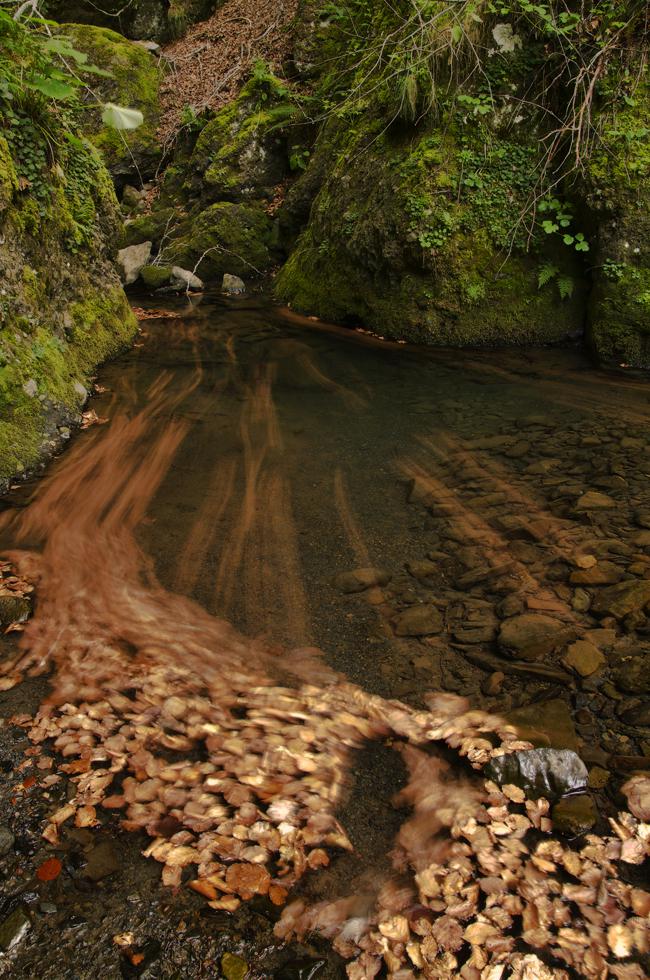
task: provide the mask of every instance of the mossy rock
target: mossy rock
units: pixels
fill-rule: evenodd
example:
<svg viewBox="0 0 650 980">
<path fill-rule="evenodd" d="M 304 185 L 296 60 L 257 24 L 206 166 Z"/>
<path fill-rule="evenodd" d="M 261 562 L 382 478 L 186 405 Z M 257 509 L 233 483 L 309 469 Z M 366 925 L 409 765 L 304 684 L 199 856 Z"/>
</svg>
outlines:
<svg viewBox="0 0 650 980">
<path fill-rule="evenodd" d="M 162 257 L 165 263 L 195 270 L 203 280 L 219 279 L 227 272 L 241 276 L 264 272 L 272 262 L 270 251 L 272 224 L 262 207 L 221 201 L 212 205 L 199 213 L 192 220 L 187 234 L 174 240 L 163 250 Z"/>
<path fill-rule="evenodd" d="M 562 301 L 555 287 L 537 288 L 543 254 L 527 254 L 523 244 L 511 248 L 507 241 L 535 181 L 533 149 L 518 141 L 504 141 L 490 165 L 484 164 L 481 185 L 459 194 L 458 188 L 469 151 L 466 134 L 456 134 L 451 126 L 444 136 L 431 128 L 406 137 L 387 133 L 383 121 L 368 113 L 351 127 L 326 126 L 308 171 L 291 194 L 288 207 L 295 209 L 299 185 L 311 180 L 310 171 L 315 167 L 319 189 L 311 207 L 308 224 L 277 280 L 277 296 L 303 312 L 344 321 L 361 321 L 388 337 L 438 345 L 471 346 L 562 342 L 580 328 L 584 286 L 580 263 L 570 251 L 555 258 L 565 275 L 575 279 L 574 297 Z M 280 224 L 291 229 L 293 217 L 284 222 L 281 211 Z"/>
<path fill-rule="evenodd" d="M 146 286 L 151 289 L 158 289 L 168 284 L 172 273 L 171 267 L 167 266 L 147 265 L 140 270 L 140 277 Z"/>
<path fill-rule="evenodd" d="M 128 179 L 136 180 L 153 176 L 162 155 L 162 149 L 157 137 L 160 114 L 159 90 L 162 74 L 161 64 L 144 48 L 109 29 L 68 23 L 61 26 L 61 32 L 70 37 L 76 48 L 88 55 L 89 62 L 111 73 L 110 79 L 88 74 L 89 87 L 104 101 L 140 110 L 144 118 L 143 124 L 135 130 L 123 132 L 104 125 L 92 94 L 88 98 L 93 104 L 85 113 L 84 123 L 86 133 L 100 152 L 113 177 L 120 183 Z"/>
<path fill-rule="evenodd" d="M 149 214 L 125 222 L 121 239 L 121 247 L 139 244 L 146 241 L 152 241 L 155 250 L 159 247 L 166 234 L 174 238 L 177 233 L 178 228 L 182 226 L 186 218 L 180 209 L 169 207 L 153 211 Z"/>
<path fill-rule="evenodd" d="M 18 187 L 18 181 L 15 168 L 7 142 L 4 138 L 0 137 L 0 212 L 9 206 Z"/>
<path fill-rule="evenodd" d="M 295 116 L 295 105 L 288 101 L 288 90 L 280 80 L 258 68 L 257 73 L 244 87 L 238 98 L 219 112 L 204 128 L 198 138 L 189 162 L 191 175 L 187 185 L 188 194 L 204 201 L 232 200 L 240 201 L 272 196 L 273 190 L 286 176 L 289 168 L 285 133 L 286 125 Z"/>
</svg>

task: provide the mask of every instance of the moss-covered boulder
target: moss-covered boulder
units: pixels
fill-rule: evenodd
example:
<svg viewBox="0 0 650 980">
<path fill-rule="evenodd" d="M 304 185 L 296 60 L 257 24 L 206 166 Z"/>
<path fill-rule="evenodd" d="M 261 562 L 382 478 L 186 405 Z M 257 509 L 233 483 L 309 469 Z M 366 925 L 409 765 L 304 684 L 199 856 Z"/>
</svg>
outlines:
<svg viewBox="0 0 650 980">
<path fill-rule="evenodd" d="M 140 272 L 140 276 L 145 286 L 153 290 L 158 289 L 168 284 L 172 275 L 172 270 L 170 266 L 150 265 L 145 265 Z"/>
<path fill-rule="evenodd" d="M 116 274 L 110 257 L 120 229 L 118 207 L 111 181 L 95 149 L 83 140 L 69 139 L 65 130 L 58 132 L 58 164 L 34 176 L 29 187 L 23 175 L 38 148 L 38 131 L 30 135 L 28 120 L 18 118 L 6 131 L 8 138 L 0 137 L 0 273 L 4 291 L 0 303 L 0 485 L 14 474 L 23 472 L 59 445 L 62 426 L 77 418 L 90 378 L 97 364 L 125 346 L 138 328 Z"/>
<path fill-rule="evenodd" d="M 121 240 L 121 247 L 139 244 L 150 240 L 156 253 L 165 237 L 173 238 L 177 236 L 177 229 L 186 222 L 187 215 L 181 208 L 165 207 L 163 208 L 155 209 L 150 213 L 125 222 Z"/>
<path fill-rule="evenodd" d="M 630 98 L 606 124 L 602 147 L 589 161 L 587 173 L 588 183 L 587 203 L 596 220 L 596 247 L 592 271 L 593 285 L 589 306 L 589 340 L 596 355 L 603 363 L 650 368 L 650 75 L 647 64 L 638 68 L 641 81 Z"/>
<path fill-rule="evenodd" d="M 87 96 L 89 107 L 84 119 L 85 132 L 100 152 L 116 183 L 137 182 L 153 176 L 160 161 L 162 150 L 157 135 L 160 113 L 159 92 L 162 68 L 160 63 L 144 48 L 109 29 L 77 24 L 63 24 L 60 30 L 71 38 L 76 48 L 89 56 L 89 62 L 112 74 L 106 78 L 92 74 L 88 75 L 89 92 Z M 140 110 L 144 118 L 143 124 L 133 131 L 120 131 L 103 125 L 96 104 L 97 99 Z"/>
<path fill-rule="evenodd" d="M 274 189 L 287 174 L 289 169 L 286 134 L 286 126 L 295 114 L 295 104 L 290 101 L 288 88 L 260 63 L 255 68 L 251 78 L 243 88 L 238 98 L 219 112 L 203 129 L 197 141 L 189 162 L 190 177 L 186 186 L 189 195 L 205 202 L 225 200 L 240 201 L 273 197 Z"/>
<path fill-rule="evenodd" d="M 227 272 L 240 276 L 263 273 L 272 263 L 271 248 L 272 222 L 261 207 L 229 202 L 218 202 L 201 211 L 188 221 L 180 235 L 161 251 L 161 262 L 167 265 L 177 265 L 190 270 L 195 270 L 204 280 L 219 279 Z"/>
<path fill-rule="evenodd" d="M 541 250 L 528 254 L 523 226 L 518 234 L 513 233 L 534 181 L 535 156 L 525 137 L 501 137 L 492 153 L 486 153 L 482 127 L 473 120 L 466 129 L 455 128 L 451 118 L 445 133 L 432 129 L 406 134 L 387 132 L 385 122 L 368 114 L 351 126 L 331 125 L 324 131 L 304 180 L 316 194 L 308 221 L 277 281 L 277 296 L 302 311 L 340 320 L 360 320 L 387 336 L 434 344 L 488 345 L 559 342 L 574 334 L 581 323 L 580 304 L 584 288 L 579 261 L 562 243 L 550 255 Z M 540 288 L 540 271 L 554 262 L 552 279 L 570 282 L 563 299 L 554 280 Z M 285 227 L 292 227 L 292 208 L 307 206 L 296 187 L 288 202 L 289 218 L 280 219 Z M 320 177 L 315 183 L 309 175 L 313 167 Z"/>
</svg>

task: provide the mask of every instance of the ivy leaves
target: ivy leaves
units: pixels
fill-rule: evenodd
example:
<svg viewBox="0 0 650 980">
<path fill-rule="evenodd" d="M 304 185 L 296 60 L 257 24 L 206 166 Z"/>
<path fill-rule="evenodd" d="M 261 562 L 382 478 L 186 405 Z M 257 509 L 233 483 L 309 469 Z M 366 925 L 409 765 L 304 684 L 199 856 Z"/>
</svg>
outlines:
<svg viewBox="0 0 650 980">
<path fill-rule="evenodd" d="M 541 227 L 546 234 L 562 233 L 562 241 L 565 245 L 574 247 L 575 251 L 582 252 L 588 252 L 590 247 L 583 232 L 573 233 L 567 230 L 562 232 L 562 229 L 569 229 L 574 217 L 569 207 L 565 205 L 557 198 L 546 198 L 539 203 L 538 211 L 542 213 L 550 213 L 551 216 L 541 221 Z"/>
</svg>

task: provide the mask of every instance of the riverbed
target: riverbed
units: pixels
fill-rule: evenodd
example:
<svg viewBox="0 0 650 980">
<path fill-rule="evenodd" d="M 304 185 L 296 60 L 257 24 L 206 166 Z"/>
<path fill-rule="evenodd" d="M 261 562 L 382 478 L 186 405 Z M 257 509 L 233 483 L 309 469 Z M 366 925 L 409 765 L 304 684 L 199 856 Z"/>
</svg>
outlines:
<svg viewBox="0 0 650 980">
<path fill-rule="evenodd" d="M 620 802 L 618 786 L 631 772 L 648 770 L 650 755 L 645 584 L 650 580 L 650 463 L 648 459 L 650 392 L 644 379 L 596 371 L 579 350 L 459 351 L 416 348 L 303 318 L 254 298 L 230 301 L 215 297 L 169 304 L 170 317 L 142 315 L 140 336 L 131 351 L 102 368 L 90 406 L 98 418 L 48 469 L 44 479 L 17 486 L 4 500 L 2 547 L 47 555 L 49 586 L 25 638 L 40 630 L 30 670 L 49 657 L 47 668 L 0 695 L 1 715 L 32 714 L 52 689 L 59 703 L 112 681 L 108 637 L 120 637 L 120 656 L 155 660 L 157 648 L 181 670 L 200 671 L 200 650 L 184 663 L 178 650 L 193 630 L 232 629 L 250 645 L 250 660 L 266 669 L 355 685 L 371 696 L 399 700 L 414 711 L 424 708 L 426 692 L 449 691 L 492 713 L 512 718 L 533 744 L 575 749 L 590 769 L 591 826 L 601 831 Z M 61 872 L 50 882 L 33 874 L 51 851 L 40 836 L 46 817 L 69 793 L 63 781 L 40 789 L 21 753 L 27 743 L 20 729 L 6 721 L 0 733 L 5 782 L 0 820 L 13 838 L 0 862 L 5 876 L 0 936 L 11 947 L 0 961 L 0 975 L 44 978 L 217 976 L 224 954 L 242 958 L 253 977 L 344 977 L 344 963 L 321 942 L 284 946 L 272 933 L 280 909 L 261 896 L 233 911 L 208 908 L 198 894 L 159 881 L 159 866 L 139 855 L 148 842 L 143 829 L 120 830 L 115 812 L 60 836 Z M 390 799 L 404 783 L 404 768 L 386 739 L 355 755 L 337 813 L 355 848 L 328 866 L 321 885 L 308 876 L 296 889 L 315 900 L 343 895 L 347 885 L 382 873 L 402 819 Z M 2 637 L 3 656 L 15 657 L 20 634 Z M 156 636 L 149 647 L 135 652 L 134 629 Z M 76 660 L 61 648 L 78 640 L 88 632 Z"/>
</svg>

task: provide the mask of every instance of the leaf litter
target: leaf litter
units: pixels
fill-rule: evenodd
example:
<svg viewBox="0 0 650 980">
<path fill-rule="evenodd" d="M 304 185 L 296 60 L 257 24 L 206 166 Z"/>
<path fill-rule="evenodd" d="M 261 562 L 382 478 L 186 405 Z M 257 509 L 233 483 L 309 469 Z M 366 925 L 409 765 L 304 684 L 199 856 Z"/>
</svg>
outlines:
<svg viewBox="0 0 650 980">
<path fill-rule="evenodd" d="M 15 716 L 42 755 L 31 753 L 43 787 L 65 774 L 72 784 L 73 796 L 51 816 L 42 836 L 55 847 L 65 823 L 88 828 L 115 813 L 126 830 L 144 830 L 151 839 L 143 853 L 161 864 L 163 882 L 172 888 L 186 883 L 215 909 L 231 912 L 255 896 L 266 896 L 283 911 L 274 931 L 281 941 L 320 932 L 347 961 L 350 980 L 387 975 L 402 980 L 418 976 L 472 980 L 568 980 L 572 976 L 641 980 L 646 974 L 638 961 L 650 952 L 650 892 L 629 883 L 630 871 L 646 862 L 650 849 L 650 777 L 634 774 L 623 788 L 630 808 L 611 819 L 609 834 L 588 834 L 574 847 L 554 836 L 548 799 L 528 799 L 520 788 L 484 780 L 480 771 L 496 756 L 530 747 L 504 719 L 475 709 L 457 695 L 431 693 L 424 711 L 370 694 L 331 671 L 312 648 L 279 655 L 246 638 L 184 597 L 167 592 L 156 580 L 133 535 L 183 439 L 187 423 L 170 419 L 175 401 L 162 382 L 153 386 L 149 406 L 131 418 L 117 417 L 92 447 L 73 447 L 22 513 L 9 518 L 15 540 L 41 541 L 41 551 L 13 551 L 0 569 L 7 589 L 36 587 L 39 605 L 20 640 L 19 652 L 0 666 L 1 675 L 14 679 L 51 672 L 52 693 L 34 716 Z M 409 781 L 394 802 L 407 810 L 390 855 L 393 869 L 364 893 L 313 903 L 290 895 L 295 884 L 353 847 L 337 815 L 344 800 L 356 751 L 372 740 L 389 740 L 406 764 Z M 57 876 L 58 859 L 51 858 L 36 873 L 47 881 Z M 128 933 L 114 942 L 131 945 Z"/>
</svg>

